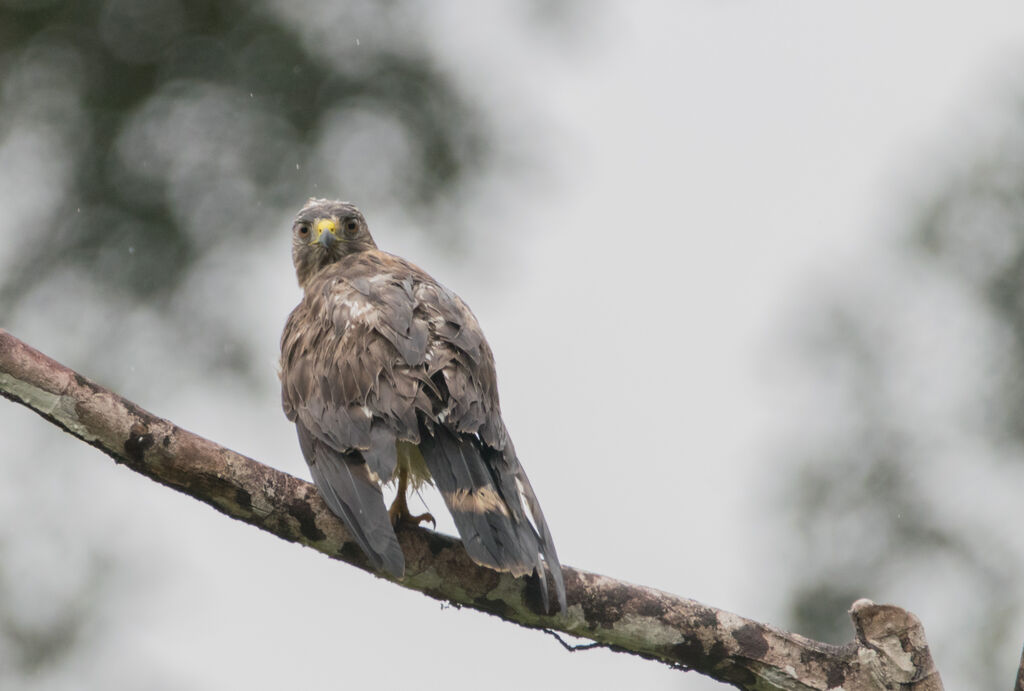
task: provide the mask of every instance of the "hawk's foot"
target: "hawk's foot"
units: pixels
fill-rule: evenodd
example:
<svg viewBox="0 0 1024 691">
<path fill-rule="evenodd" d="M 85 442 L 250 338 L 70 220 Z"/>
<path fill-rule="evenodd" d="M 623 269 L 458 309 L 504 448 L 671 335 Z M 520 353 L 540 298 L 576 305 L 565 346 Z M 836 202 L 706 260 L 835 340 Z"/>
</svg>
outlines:
<svg viewBox="0 0 1024 691">
<path fill-rule="evenodd" d="M 418 515 L 411 515 L 403 492 L 397 496 L 389 510 L 389 515 L 393 526 L 398 527 L 400 524 L 407 525 L 417 526 L 422 523 L 429 521 L 436 530 L 436 519 L 429 513 L 425 513 Z"/>
<path fill-rule="evenodd" d="M 399 517 L 399 521 L 403 524 L 417 526 L 422 523 L 429 522 L 432 528 L 436 530 L 436 519 L 428 512 L 414 516 L 410 515 L 407 515 Z"/>
</svg>

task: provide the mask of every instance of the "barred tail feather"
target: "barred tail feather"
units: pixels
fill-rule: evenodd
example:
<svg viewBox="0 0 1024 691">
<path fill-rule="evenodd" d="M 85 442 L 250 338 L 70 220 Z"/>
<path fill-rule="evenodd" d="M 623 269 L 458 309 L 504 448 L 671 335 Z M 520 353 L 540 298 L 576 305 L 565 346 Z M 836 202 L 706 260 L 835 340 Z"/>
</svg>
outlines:
<svg viewBox="0 0 1024 691">
<path fill-rule="evenodd" d="M 565 597 L 560 568 L 547 528 L 528 482 L 522 484 L 528 490 L 527 499 L 541 533 L 537 532 L 525 515 L 515 479 L 511 472 L 503 472 L 504 459 L 500 451 L 487 447 L 474 436 L 458 434 L 441 425 L 435 425 L 433 429 L 422 428 L 420 447 L 429 470 L 449 509 L 469 556 L 479 564 L 518 576 L 528 575 L 536 570 L 541 583 L 542 594 L 545 610 L 549 607 L 546 577 L 541 559 L 542 554 L 553 574 L 560 608 L 565 612 Z"/>
<path fill-rule="evenodd" d="M 446 428 L 439 426 L 432 431 L 422 435 L 420 447 L 429 470 L 451 513 L 468 553 L 478 563 L 497 569 L 511 571 L 516 575 L 523 575 L 533 570 L 532 558 L 523 564 L 523 551 L 504 500 L 496 490 L 490 473 L 476 445 L 460 438 Z"/>
</svg>

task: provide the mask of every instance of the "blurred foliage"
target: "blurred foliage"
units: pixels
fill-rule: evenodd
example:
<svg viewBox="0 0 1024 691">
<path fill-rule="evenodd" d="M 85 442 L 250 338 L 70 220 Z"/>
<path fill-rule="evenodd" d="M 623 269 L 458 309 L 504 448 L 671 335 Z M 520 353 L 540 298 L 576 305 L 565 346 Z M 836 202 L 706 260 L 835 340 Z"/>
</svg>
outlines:
<svg viewBox="0 0 1024 691">
<path fill-rule="evenodd" d="M 0 228 L 15 244 L 0 282 L 0 313 L 9 314 L 34 292 L 58 281 L 82 281 L 92 289 L 117 294 L 124 312 L 139 304 L 156 311 L 176 330 L 231 346 L 198 354 L 199 364 L 244 373 L 249 365 L 245 336 L 207 310 L 208 296 L 190 302 L 185 309 L 168 309 L 197 266 L 212 252 L 280 232 L 281 210 L 294 210 L 310 195 L 352 198 L 366 205 L 389 203 L 413 209 L 435 205 L 488 162 L 484 120 L 451 77 L 432 60 L 422 14 L 428 10 L 410 2 L 214 2 L 207 0 L 84 0 L 80 2 L 5 0 L 0 3 L 0 149 L 7 223 Z M 443 233 L 450 223 L 429 230 Z"/>
<path fill-rule="evenodd" d="M 884 599 L 922 594 L 955 622 L 924 621 L 931 643 L 946 639 L 959 658 L 937 660 L 949 686 L 951 678 L 970 679 L 974 688 L 991 688 L 1005 682 L 1010 671 L 996 662 L 1019 649 L 1019 623 L 1024 592 L 1016 585 L 1022 548 L 1007 538 L 1005 511 L 986 502 L 986 486 L 945 487 L 942 475 L 963 476 L 965 467 L 996 467 L 989 490 L 1005 482 L 997 472 L 1024 461 L 1024 127 L 1024 102 L 995 141 L 958 142 L 963 159 L 943 177 L 911 215 L 883 273 L 900 273 L 880 287 L 864 288 L 865 278 L 820 291 L 812 330 L 803 340 L 802 363 L 816 373 L 819 386 L 840 401 L 841 414 L 826 429 L 806 430 L 797 471 L 785 497 L 797 554 L 790 608 L 792 629 L 813 638 L 839 643 L 850 639 L 851 627 L 846 611 L 856 598 Z M 945 367 L 919 363 L 958 339 L 966 342 L 960 355 L 977 358 L 967 364 L 948 357 Z M 879 282 L 879 273 L 864 271 L 868 281 Z M 919 319 L 924 305 L 934 317 Z M 915 379 L 910 372 L 918 367 L 926 374 Z"/>
<path fill-rule="evenodd" d="M 948 181 L 945 187 L 923 210 L 921 218 L 910 239 L 912 246 L 943 270 L 957 277 L 965 290 L 981 304 L 991 318 L 1005 330 L 999 334 L 997 357 L 991 364 L 997 389 L 986 406 L 989 433 L 1010 444 L 1024 447 L 1024 133 L 1021 126 L 1024 121 L 1024 102 L 1018 102 L 1012 126 L 1004 131 L 961 172 Z M 1023 453 L 1014 460 L 1024 461 Z"/>
<path fill-rule="evenodd" d="M 333 3 L 308 1 L 106 0 L 0 0 L 0 236 L 0 325 L 10 328 L 29 318 L 40 319 L 80 351 L 74 359 L 85 372 L 116 388 L 129 375 L 129 364 L 141 355 L 167 362 L 166 354 L 185 349 L 193 380 L 203 369 L 245 382 L 252 372 L 252 336 L 237 297 L 245 288 L 245 255 L 288 227 L 288 218 L 310 195 L 351 198 L 368 207 L 399 206 L 410 213 L 442 206 L 491 162 L 487 120 L 449 73 L 434 61 L 424 6 L 402 0 Z M 82 631 L 95 631 L 111 573 L 123 572 L 129 557 L 65 532 L 68 506 L 91 501 L 75 488 L 56 489 L 63 471 L 6 453 L 2 460 L 7 478 L 31 468 L 32 486 L 19 486 L 18 500 L 3 507 L 18 527 L 0 532 L 0 685 L 34 679 L 41 685 L 85 648 Z M 51 512 L 55 524 L 39 521 L 48 498 L 67 502 Z M 452 234 L 459 225 L 442 221 L 423 230 Z M 32 563 L 56 579 L 25 577 Z"/>
<path fill-rule="evenodd" d="M 26 580 L 9 573 L 17 555 L 0 543 L 0 591 L 6 595 L 21 595 L 21 602 L 7 602 L 0 610 L 0 682 L 10 683 L 20 678 L 42 678 L 78 649 L 88 647 L 88 635 L 100 613 L 100 606 L 106 596 L 109 569 L 114 565 L 100 549 L 84 554 L 85 561 L 76 563 L 78 577 L 68 586 L 46 589 L 50 607 L 35 607 L 35 600 L 41 593 L 26 593 Z"/>
</svg>

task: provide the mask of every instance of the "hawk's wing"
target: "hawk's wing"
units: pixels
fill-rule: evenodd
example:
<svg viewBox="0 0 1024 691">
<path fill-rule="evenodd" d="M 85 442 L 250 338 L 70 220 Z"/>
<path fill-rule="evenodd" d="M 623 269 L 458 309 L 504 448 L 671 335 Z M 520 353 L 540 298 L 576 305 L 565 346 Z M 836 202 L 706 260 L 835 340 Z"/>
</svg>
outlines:
<svg viewBox="0 0 1024 691">
<path fill-rule="evenodd" d="M 541 556 L 553 572 L 560 606 L 565 607 L 560 568 L 546 522 L 501 420 L 493 357 L 474 316 L 459 298 L 412 264 L 376 249 L 350 255 L 323 271 L 307 285 L 304 300 L 291 315 L 282 338 L 282 394 L 285 411 L 307 438 L 303 450 L 311 466 L 321 465 L 314 478 L 331 507 L 345 521 L 360 544 L 378 565 L 401 561 L 387 556 L 397 547 L 382 501 L 372 499 L 366 486 L 391 479 L 396 467 L 396 440 L 418 444 L 430 472 L 452 514 L 469 555 L 479 563 L 520 576 L 537 570 L 547 594 Z M 322 468 L 340 465 L 347 471 L 324 473 Z M 533 523 L 525 516 L 523 498 L 529 507 Z M 340 511 L 330 501 L 333 492 Z"/>
</svg>

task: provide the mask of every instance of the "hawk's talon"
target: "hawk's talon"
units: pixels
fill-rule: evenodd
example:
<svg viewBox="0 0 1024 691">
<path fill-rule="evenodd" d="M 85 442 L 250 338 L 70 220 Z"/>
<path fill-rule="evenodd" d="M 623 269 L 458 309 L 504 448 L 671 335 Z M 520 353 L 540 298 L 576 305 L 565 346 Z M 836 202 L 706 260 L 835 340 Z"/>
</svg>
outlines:
<svg viewBox="0 0 1024 691">
<path fill-rule="evenodd" d="M 389 515 L 393 526 L 406 525 L 417 526 L 422 523 L 429 521 L 432 525 L 432 528 L 436 530 L 436 520 L 429 512 L 418 515 L 412 515 L 409 511 L 403 496 L 402 502 L 397 498 L 389 510 Z"/>
<path fill-rule="evenodd" d="M 397 528 L 400 524 L 416 526 L 428 520 L 436 531 L 436 520 L 429 512 L 418 515 L 412 515 L 409 510 L 406 499 L 406 495 L 408 484 L 408 472 L 403 467 L 399 472 L 398 486 L 396 496 L 388 512 L 392 525 Z"/>
</svg>

